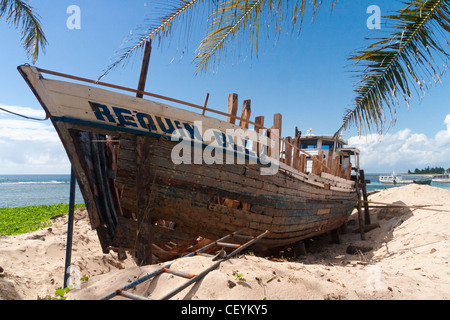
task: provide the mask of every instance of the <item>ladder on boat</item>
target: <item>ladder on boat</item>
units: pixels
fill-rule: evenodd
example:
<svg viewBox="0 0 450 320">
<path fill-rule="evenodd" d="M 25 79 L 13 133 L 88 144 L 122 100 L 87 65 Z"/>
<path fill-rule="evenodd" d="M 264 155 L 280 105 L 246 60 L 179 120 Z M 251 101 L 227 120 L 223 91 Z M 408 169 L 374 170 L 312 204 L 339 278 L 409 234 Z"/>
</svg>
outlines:
<svg viewBox="0 0 450 320">
<path fill-rule="evenodd" d="M 133 300 L 151 300 L 151 299 L 128 292 L 127 290 L 135 288 L 136 286 L 157 276 L 164 273 L 169 273 L 189 280 L 183 284 L 164 296 L 159 300 L 168 300 L 183 290 L 204 277 L 210 272 L 214 270 L 223 262 L 233 257 L 243 250 L 249 247 L 270 233 L 268 230 L 258 236 L 254 237 L 240 234 L 246 229 L 244 228 L 207 245 L 202 248 L 182 257 L 181 259 L 198 255 L 205 255 L 213 258 L 213 261 L 217 259 L 218 261 L 198 275 L 193 275 L 180 271 L 172 270 L 171 267 L 174 261 L 155 271 L 103 297 L 98 300 L 109 300 L 117 296 L 121 296 Z M 220 252 L 218 256 L 208 255 L 203 252 L 215 246 L 223 249 L 224 247 L 231 248 L 236 249 L 224 257 L 220 257 Z M 238 239 L 237 238 L 249 240 L 242 245 L 234 243 L 229 243 L 223 242 L 229 239 Z"/>
</svg>

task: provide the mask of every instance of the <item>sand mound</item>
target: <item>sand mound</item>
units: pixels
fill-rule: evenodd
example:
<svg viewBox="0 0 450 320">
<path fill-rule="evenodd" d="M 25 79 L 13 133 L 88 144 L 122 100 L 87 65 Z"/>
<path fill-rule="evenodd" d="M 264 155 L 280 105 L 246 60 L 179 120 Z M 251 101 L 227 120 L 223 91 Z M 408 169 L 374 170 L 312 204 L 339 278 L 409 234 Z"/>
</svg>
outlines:
<svg viewBox="0 0 450 320">
<path fill-rule="evenodd" d="M 0 271 L 4 270 L 0 274 L 0 300 L 33 299 L 43 298 L 47 295 L 53 296 L 57 288 L 63 286 L 64 278 L 68 215 L 55 219 L 51 227 L 21 235 L 15 236 L 0 237 Z M 119 261 L 116 254 L 103 255 L 96 231 L 91 230 L 86 210 L 77 210 L 75 214 L 72 259 L 72 264 L 79 267 L 82 275 L 94 276 L 135 265 L 132 260 Z"/>
<path fill-rule="evenodd" d="M 387 189 L 369 197 L 372 203 L 393 203 L 404 206 L 431 205 L 423 208 L 371 208 L 371 223 L 378 223 L 379 227 L 367 232 L 365 242 L 353 230 L 358 230 L 356 212 L 349 221 L 347 234 L 340 234 L 340 244 L 332 244 L 328 235 L 306 241 L 307 256 L 293 257 L 288 248 L 273 258 L 256 256 L 249 254 L 225 261 L 202 280 L 179 293 L 172 299 L 213 300 L 251 300 L 350 299 L 450 299 L 450 269 L 448 263 L 450 252 L 450 191 L 424 185 L 408 185 L 403 187 Z M 0 266 L 4 270 L 0 275 L 0 299 L 35 299 L 52 293 L 63 283 L 67 218 L 59 218 L 51 228 L 19 236 L 0 238 Z M 73 264 L 78 266 L 83 274 L 90 275 L 89 281 L 83 282 L 81 289 L 70 291 L 67 299 L 98 299 L 158 269 L 161 265 L 137 267 L 131 258 L 121 262 L 115 254 L 103 255 L 95 231 L 91 231 L 84 212 L 79 212 L 75 223 L 74 246 L 72 257 Z M 129 292 L 155 299 L 159 299 L 187 280 L 165 273 L 141 284 Z M 197 257 L 174 260 L 172 268 L 195 274 L 202 272 L 213 263 L 210 258 Z M 347 253 L 348 246 L 355 246 L 361 249 L 368 248 L 352 254 Z"/>
</svg>

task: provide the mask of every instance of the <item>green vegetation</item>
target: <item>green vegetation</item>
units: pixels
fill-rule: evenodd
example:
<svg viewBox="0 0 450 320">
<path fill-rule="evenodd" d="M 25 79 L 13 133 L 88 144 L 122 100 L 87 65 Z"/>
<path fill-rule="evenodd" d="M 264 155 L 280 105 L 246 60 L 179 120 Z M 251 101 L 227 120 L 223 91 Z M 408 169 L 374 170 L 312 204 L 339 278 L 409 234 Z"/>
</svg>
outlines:
<svg viewBox="0 0 450 320">
<path fill-rule="evenodd" d="M 69 285 L 68 287 L 64 288 L 60 287 L 57 289 L 56 290 L 53 297 L 50 295 L 46 295 L 46 297 L 44 298 L 40 298 L 37 300 L 66 300 L 67 298 L 66 294 L 70 292 L 75 286 L 75 284 L 73 285 Z M 86 275 L 82 275 L 84 276 L 80 278 L 81 283 L 82 282 L 86 282 L 89 280 L 90 276 Z"/>
<path fill-rule="evenodd" d="M 233 276 L 237 279 L 235 280 L 241 281 L 245 281 L 243 273 L 238 273 L 237 269 L 236 271 L 233 271 Z"/>
<path fill-rule="evenodd" d="M 16 235 L 38 230 L 46 227 L 51 226 L 50 218 L 56 215 L 69 213 L 69 204 L 56 204 L 54 205 L 47 205 L 11 208 L 0 208 L 0 235 Z M 85 204 L 79 204 L 75 206 L 75 209 L 86 207 Z"/>
<path fill-rule="evenodd" d="M 435 167 L 431 168 L 428 166 L 427 168 L 420 170 L 417 167 L 412 173 L 409 169 L 408 172 L 408 174 L 443 174 L 445 173 L 445 169 L 441 167 Z M 450 170 L 450 167 L 449 169 L 446 170 Z"/>
<path fill-rule="evenodd" d="M 45 48 L 48 43 L 44 33 L 40 24 L 40 17 L 29 3 L 29 0 L 0 0 L 0 18 L 6 19 L 6 22 L 20 30 L 22 43 L 29 58 L 35 63 L 40 52 L 45 49 Z"/>
</svg>

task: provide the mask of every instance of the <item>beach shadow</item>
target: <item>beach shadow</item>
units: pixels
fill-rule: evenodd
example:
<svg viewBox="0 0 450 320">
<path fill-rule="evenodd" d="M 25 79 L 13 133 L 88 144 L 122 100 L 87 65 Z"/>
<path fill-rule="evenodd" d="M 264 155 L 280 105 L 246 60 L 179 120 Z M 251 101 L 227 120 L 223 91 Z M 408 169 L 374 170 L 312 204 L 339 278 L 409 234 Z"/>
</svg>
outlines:
<svg viewBox="0 0 450 320">
<path fill-rule="evenodd" d="M 1 276 L 0 274 L 0 300 L 23 300 L 17 292 L 16 290 L 13 282 L 7 280 L 6 276 L 8 276 L 6 274 L 2 274 Z"/>
<path fill-rule="evenodd" d="M 385 246 L 389 254 L 389 243 L 393 238 L 394 230 L 413 215 L 413 211 L 404 202 L 398 201 L 389 206 L 378 207 L 369 209 L 370 215 L 371 225 L 375 225 L 371 230 L 365 232 L 365 240 L 361 240 L 357 210 L 354 211 L 344 226 L 337 230 L 338 238 L 335 233 L 328 233 L 303 240 L 303 252 L 299 254 L 299 243 L 272 249 L 263 256 L 269 260 L 283 262 L 281 261 L 299 262 L 305 264 L 344 265 L 350 261 L 361 261 L 361 263 L 368 263 L 376 251 Z"/>
</svg>

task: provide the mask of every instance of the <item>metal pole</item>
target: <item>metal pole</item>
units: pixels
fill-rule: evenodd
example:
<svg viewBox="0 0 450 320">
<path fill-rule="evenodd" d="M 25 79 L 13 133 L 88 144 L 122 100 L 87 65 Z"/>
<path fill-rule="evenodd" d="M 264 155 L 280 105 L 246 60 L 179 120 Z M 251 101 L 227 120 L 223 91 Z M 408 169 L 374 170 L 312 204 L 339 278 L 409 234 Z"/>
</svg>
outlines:
<svg viewBox="0 0 450 320">
<path fill-rule="evenodd" d="M 68 222 L 67 242 L 66 251 L 66 260 L 65 264 L 64 283 L 64 288 L 68 287 L 68 283 L 67 283 L 69 275 L 68 270 L 71 264 L 72 243 L 73 235 L 74 210 L 75 200 L 75 188 L 76 184 L 73 166 L 71 170 L 70 191 L 69 209 Z"/>
</svg>

